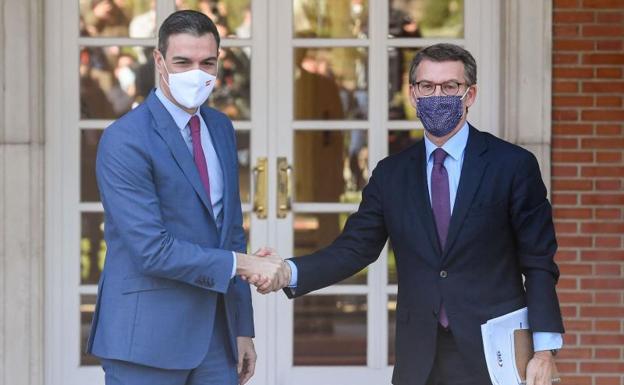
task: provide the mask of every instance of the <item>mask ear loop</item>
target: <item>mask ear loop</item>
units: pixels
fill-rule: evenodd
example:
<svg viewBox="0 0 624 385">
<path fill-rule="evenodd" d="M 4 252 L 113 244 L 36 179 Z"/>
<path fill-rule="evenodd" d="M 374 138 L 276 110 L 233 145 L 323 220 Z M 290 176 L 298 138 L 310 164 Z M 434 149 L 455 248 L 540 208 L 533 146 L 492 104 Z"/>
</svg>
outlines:
<svg viewBox="0 0 624 385">
<path fill-rule="evenodd" d="M 462 102 L 469 91 L 471 86 L 468 86 L 466 90 L 462 96 L 461 95 L 460 99 Z"/>
<path fill-rule="evenodd" d="M 170 76 L 170 74 L 167 68 L 166 62 L 164 56 L 159 52 L 160 55 L 162 59 L 164 68 L 167 73 L 168 76 Z M 162 73 L 160 73 L 160 75 L 162 79 L 169 88 L 169 84 L 167 80 L 166 81 Z"/>
</svg>

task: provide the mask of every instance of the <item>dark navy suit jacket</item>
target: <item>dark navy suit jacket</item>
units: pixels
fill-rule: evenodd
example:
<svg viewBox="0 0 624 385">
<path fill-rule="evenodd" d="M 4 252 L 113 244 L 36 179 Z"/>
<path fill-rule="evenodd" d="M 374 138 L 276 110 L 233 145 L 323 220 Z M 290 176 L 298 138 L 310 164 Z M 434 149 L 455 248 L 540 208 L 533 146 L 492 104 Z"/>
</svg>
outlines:
<svg viewBox="0 0 624 385">
<path fill-rule="evenodd" d="M 551 209 L 536 159 L 529 151 L 477 130 L 471 126 L 445 250 L 440 248 L 428 193 L 424 141 L 420 142 L 400 153 L 382 160 L 377 166 L 363 192 L 362 201 L 357 212 L 350 216 L 341 235 L 329 246 L 313 254 L 293 259 L 298 269 L 297 290 L 285 290 L 290 297 L 299 296 L 340 281 L 352 275 L 377 259 L 387 239 L 391 241 L 395 253 L 398 278 L 396 361 L 393 377 L 393 384 L 423 385 L 427 379 L 434 360 L 440 303 L 444 302 L 452 331 L 461 353 L 486 384 L 490 382 L 484 358 L 480 328 L 487 320 L 526 306 L 529 310 L 529 321 L 533 331 L 564 332 L 555 286 L 560 272 L 553 260 L 557 247 Z"/>
<path fill-rule="evenodd" d="M 238 181 L 238 168 L 234 130 L 229 119 L 218 111 L 202 107 L 200 111 L 207 126 L 223 172 L 224 200 L 222 229 L 218 229 L 212 213 L 212 206 L 202 184 L 191 154 L 170 114 L 152 91 L 145 102 L 118 120 L 105 130 L 98 147 L 96 173 L 105 213 L 106 262 L 99 284 L 99 293 L 87 350 L 96 356 L 169 369 L 190 369 L 199 365 L 206 355 L 212 338 L 218 295 L 223 293 L 230 344 L 236 361 L 236 336 L 254 336 L 253 314 L 249 284 L 237 278 L 231 279 L 233 257 L 231 251 L 246 252 L 246 242 L 243 230 Z"/>
</svg>

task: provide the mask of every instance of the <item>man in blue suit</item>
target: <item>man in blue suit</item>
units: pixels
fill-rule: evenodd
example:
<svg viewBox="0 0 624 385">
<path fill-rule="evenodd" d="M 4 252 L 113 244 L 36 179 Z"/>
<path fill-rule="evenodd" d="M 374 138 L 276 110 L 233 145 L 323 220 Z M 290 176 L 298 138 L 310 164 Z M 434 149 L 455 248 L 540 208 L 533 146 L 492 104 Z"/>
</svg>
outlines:
<svg viewBox="0 0 624 385">
<path fill-rule="evenodd" d="M 220 112 L 202 106 L 215 85 L 220 37 L 213 22 L 202 13 L 182 10 L 169 16 L 159 29 L 159 45 L 153 56 L 160 76 L 160 88 L 150 93 L 145 102 L 106 129 L 98 148 L 96 172 L 105 212 L 106 263 L 99 284 L 99 294 L 87 350 L 101 359 L 107 384 L 227 385 L 244 384 L 253 375 L 256 357 L 252 339 L 254 335 L 253 316 L 249 285 L 235 275 L 261 274 L 272 278 L 284 264 L 278 257 L 267 261 L 247 254 L 239 194 L 235 134 L 230 120 Z"/>
<path fill-rule="evenodd" d="M 490 383 L 481 340 L 480 325 L 491 319 L 527 305 L 536 353 L 529 363 L 527 385 L 548 385 L 555 366 L 552 354 L 562 346 L 563 325 L 555 287 L 560 272 L 553 260 L 557 247 L 550 206 L 536 159 L 530 152 L 474 128 L 466 122 L 468 108 L 475 102 L 477 77 L 475 60 L 469 52 L 457 45 L 437 44 L 421 50 L 415 57 L 410 68 L 410 98 L 426 131 L 424 139 L 402 152 L 384 159 L 377 165 L 363 194 L 359 210 L 349 218 L 341 235 L 329 246 L 313 254 L 288 260 L 293 274 L 288 278 L 266 283 L 261 277 L 249 277 L 262 293 L 288 285 L 286 292 L 289 297 L 299 296 L 340 281 L 354 274 L 377 259 L 388 237 L 394 247 L 398 278 L 396 350 L 396 363 L 392 380 L 395 385 L 481 385 Z"/>
</svg>

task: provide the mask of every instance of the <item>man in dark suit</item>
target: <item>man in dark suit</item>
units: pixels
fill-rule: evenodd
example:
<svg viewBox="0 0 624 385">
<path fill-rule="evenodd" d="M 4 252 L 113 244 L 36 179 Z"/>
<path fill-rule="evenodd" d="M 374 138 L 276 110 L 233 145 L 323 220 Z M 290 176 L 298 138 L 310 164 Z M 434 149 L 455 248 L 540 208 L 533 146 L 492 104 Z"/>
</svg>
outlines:
<svg viewBox="0 0 624 385">
<path fill-rule="evenodd" d="M 169 16 L 160 28 L 158 49 L 154 51 L 154 58 L 161 80 L 160 87 L 148 95 L 145 102 L 115 122 L 105 130 L 98 148 L 96 173 L 105 213 L 106 263 L 99 283 L 97 303 L 87 350 L 101 359 L 107 385 L 169 384 L 174 385 L 243 385 L 253 375 L 256 357 L 252 339 L 254 335 L 253 314 L 249 285 L 235 274 L 260 274 L 272 278 L 284 265 L 280 258 L 262 258 L 244 254 L 246 250 L 238 185 L 238 168 L 234 130 L 230 121 L 224 114 L 203 105 L 215 85 L 218 64 L 219 36 L 215 24 L 203 14 L 192 11 L 179 11 Z"/>
<path fill-rule="evenodd" d="M 350 216 L 341 235 L 329 246 L 312 254 L 288 260 L 292 273 L 272 281 L 255 277 L 249 277 L 262 293 L 288 286 L 285 291 L 292 298 L 336 283 L 354 274 L 377 259 L 389 236 L 395 251 L 398 280 L 396 363 L 392 382 L 397 385 L 481 385 L 490 383 L 481 340 L 480 325 L 490 319 L 527 306 L 536 353 L 528 365 L 528 385 L 550 385 L 551 371 L 556 368 L 552 356 L 562 345 L 563 326 L 555 287 L 559 273 L 553 258 L 557 247 L 550 206 L 536 159 L 530 152 L 474 128 L 466 122 L 468 108 L 476 101 L 476 62 L 469 52 L 456 45 L 438 44 L 421 50 L 415 57 L 410 68 L 410 98 L 425 128 L 425 138 L 406 150 L 381 161 L 373 172 L 357 212 Z"/>
</svg>

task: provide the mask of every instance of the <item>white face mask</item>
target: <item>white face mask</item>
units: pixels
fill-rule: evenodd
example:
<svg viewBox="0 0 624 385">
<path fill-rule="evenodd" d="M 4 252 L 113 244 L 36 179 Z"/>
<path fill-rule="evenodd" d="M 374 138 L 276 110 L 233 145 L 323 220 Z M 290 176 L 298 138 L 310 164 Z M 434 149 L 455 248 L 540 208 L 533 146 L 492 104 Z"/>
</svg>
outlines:
<svg viewBox="0 0 624 385">
<path fill-rule="evenodd" d="M 169 81 L 164 81 L 168 86 L 173 97 L 179 104 L 187 108 L 192 109 L 199 107 L 207 100 L 215 85 L 217 77 L 200 69 L 196 69 L 178 73 L 169 73 L 165 64 L 164 66 L 167 72 Z"/>
</svg>

